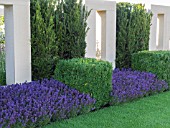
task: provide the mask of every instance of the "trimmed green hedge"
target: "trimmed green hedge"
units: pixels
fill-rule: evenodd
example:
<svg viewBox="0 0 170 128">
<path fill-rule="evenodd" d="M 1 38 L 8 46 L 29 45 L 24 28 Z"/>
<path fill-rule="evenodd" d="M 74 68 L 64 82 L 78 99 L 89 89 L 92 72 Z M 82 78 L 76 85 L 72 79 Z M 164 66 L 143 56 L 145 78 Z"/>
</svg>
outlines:
<svg viewBox="0 0 170 128">
<path fill-rule="evenodd" d="M 107 104 L 110 100 L 110 93 L 112 89 L 112 64 L 106 61 L 99 60 L 87 58 L 78 58 L 80 59 L 75 58 L 77 59 L 66 60 L 62 60 L 57 64 L 54 77 L 58 80 L 74 88 L 75 88 L 81 92 L 87 93 L 91 95 L 92 97 L 96 99 L 96 102 L 95 107 L 98 108 Z"/>
<path fill-rule="evenodd" d="M 159 79 L 162 79 L 166 81 L 170 86 L 170 51 L 141 51 L 143 52 L 136 53 L 132 55 L 132 68 L 136 70 L 151 72 L 157 75 Z"/>
</svg>

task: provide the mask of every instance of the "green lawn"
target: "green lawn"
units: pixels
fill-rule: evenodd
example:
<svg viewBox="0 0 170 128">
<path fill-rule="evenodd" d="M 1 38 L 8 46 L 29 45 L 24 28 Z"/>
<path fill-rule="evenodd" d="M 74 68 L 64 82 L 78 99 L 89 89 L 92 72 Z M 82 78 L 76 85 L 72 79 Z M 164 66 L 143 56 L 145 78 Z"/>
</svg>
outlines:
<svg viewBox="0 0 170 128">
<path fill-rule="evenodd" d="M 160 94 L 149 97 L 144 98 L 130 103 L 126 103 L 121 105 L 109 107 L 101 110 L 84 115 L 78 116 L 78 117 L 67 120 L 65 120 L 59 123 L 53 123 L 45 127 L 46 128 L 170 128 L 170 92 L 167 92 Z"/>
</svg>

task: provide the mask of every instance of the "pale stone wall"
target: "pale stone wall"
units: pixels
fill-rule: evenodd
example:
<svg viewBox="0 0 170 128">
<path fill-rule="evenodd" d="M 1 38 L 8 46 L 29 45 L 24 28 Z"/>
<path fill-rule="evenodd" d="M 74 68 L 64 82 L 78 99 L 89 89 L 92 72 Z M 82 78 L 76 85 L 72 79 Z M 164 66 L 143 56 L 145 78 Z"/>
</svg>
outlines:
<svg viewBox="0 0 170 128">
<path fill-rule="evenodd" d="M 113 64 L 113 68 L 115 68 L 116 47 L 116 3 L 115 1 L 99 0 L 86 0 L 85 2 L 85 6 L 86 4 L 88 10 L 91 10 L 90 16 L 88 18 L 87 22 L 90 29 L 87 34 L 86 41 L 87 43 L 86 54 L 85 56 L 89 58 L 96 58 L 108 61 L 112 63 Z"/>
<path fill-rule="evenodd" d="M 0 5 L 4 5 L 5 23 L 5 31 L 6 37 L 5 35 L 6 45 L 6 76 L 7 84 L 20 83 L 27 81 L 31 81 L 31 52 L 30 33 L 30 1 L 28 0 L 0 0 Z"/>
<path fill-rule="evenodd" d="M 0 16 L 3 16 L 4 14 L 4 10 L 2 6 L 0 6 Z"/>
<path fill-rule="evenodd" d="M 150 39 L 149 46 L 149 50 L 170 50 L 170 6 L 153 5 L 151 6 L 151 10 L 153 14 L 152 23 L 150 33 Z"/>
<path fill-rule="evenodd" d="M 157 5 L 161 5 L 170 6 L 170 4 L 169 0 L 114 0 L 115 1 L 118 3 L 119 2 L 128 2 L 137 4 L 140 3 L 145 4 L 146 9 L 151 9 L 151 4 Z M 109 0 L 112 1 L 113 1 L 113 0 Z"/>
</svg>

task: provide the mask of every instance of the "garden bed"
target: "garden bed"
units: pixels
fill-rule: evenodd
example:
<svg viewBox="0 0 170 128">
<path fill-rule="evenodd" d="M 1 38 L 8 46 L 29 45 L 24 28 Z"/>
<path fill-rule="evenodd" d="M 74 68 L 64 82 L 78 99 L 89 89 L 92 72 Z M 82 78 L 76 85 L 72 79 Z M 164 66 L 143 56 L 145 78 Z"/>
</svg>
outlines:
<svg viewBox="0 0 170 128">
<path fill-rule="evenodd" d="M 21 127 L 25 128 L 29 127 L 33 128 L 38 127 L 43 127 L 49 123 L 54 121 L 58 122 L 62 120 L 77 116 L 81 114 L 87 113 L 94 109 L 94 104 L 95 106 L 96 101 L 91 94 L 82 93 L 77 90 L 70 87 L 56 80 L 52 79 L 48 80 L 49 79 L 45 79 L 41 81 L 35 81 L 27 83 L 10 85 L 2 87 L 0 87 L 0 128 L 4 128 L 8 127 L 12 128 Z M 157 79 L 156 75 L 150 73 L 137 71 L 133 71 L 130 69 L 114 69 L 112 76 L 112 91 L 110 91 L 110 104 L 113 105 L 118 104 L 124 102 L 128 102 L 132 100 L 168 90 L 168 85 L 165 81 Z"/>
<path fill-rule="evenodd" d="M 47 124 L 52 121 L 58 121 L 64 119 L 65 119 L 76 116 L 80 114 L 89 112 L 95 101 L 95 100 L 91 98 L 88 94 L 83 94 L 76 90 L 69 87 L 62 83 L 52 79 L 50 80 L 45 79 L 40 82 L 41 81 L 35 81 L 28 83 L 19 84 L 11 85 L 4 87 L 0 87 L 0 128 L 4 128 L 8 127 L 13 128 L 22 128 L 20 127 L 32 128 L 45 126 Z"/>
</svg>

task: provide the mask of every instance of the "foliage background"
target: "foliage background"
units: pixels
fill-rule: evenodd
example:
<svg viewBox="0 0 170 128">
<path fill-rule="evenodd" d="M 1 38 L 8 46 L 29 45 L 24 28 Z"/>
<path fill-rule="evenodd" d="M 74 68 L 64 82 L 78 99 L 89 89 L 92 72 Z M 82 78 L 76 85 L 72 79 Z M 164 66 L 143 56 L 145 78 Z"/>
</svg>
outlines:
<svg viewBox="0 0 170 128">
<path fill-rule="evenodd" d="M 6 81 L 5 65 L 5 54 L 4 50 L 5 36 L 3 28 L 4 22 L 4 16 L 0 16 L 0 85 L 5 85 Z"/>
<path fill-rule="evenodd" d="M 0 85 L 5 85 L 6 83 L 6 76 L 5 63 L 5 53 L 4 52 L 0 52 Z"/>
<path fill-rule="evenodd" d="M 0 44 L 4 44 L 5 42 L 5 35 L 3 26 L 4 24 L 4 16 L 0 16 Z M 1 48 L 0 50 L 1 52 Z"/>
</svg>

